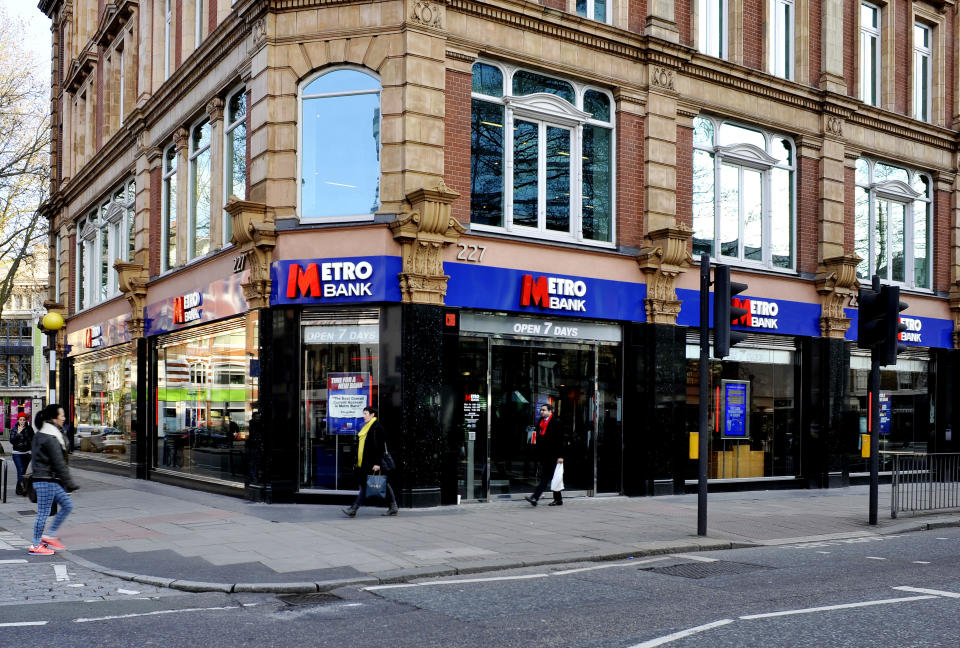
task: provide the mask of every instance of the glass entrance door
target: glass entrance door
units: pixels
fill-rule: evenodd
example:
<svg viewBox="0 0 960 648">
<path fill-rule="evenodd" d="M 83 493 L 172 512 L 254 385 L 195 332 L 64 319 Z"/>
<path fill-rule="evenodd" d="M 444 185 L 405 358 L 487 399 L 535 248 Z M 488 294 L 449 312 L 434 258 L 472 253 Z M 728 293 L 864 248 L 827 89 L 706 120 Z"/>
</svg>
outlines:
<svg viewBox="0 0 960 648">
<path fill-rule="evenodd" d="M 619 416 L 619 358 L 616 347 L 592 344 L 569 344 L 487 338 L 462 338 L 460 353 L 464 424 L 460 455 L 459 493 L 468 499 L 508 497 L 532 492 L 539 479 L 535 449 L 528 441 L 541 404 L 553 405 L 565 444 L 565 485 L 567 490 L 594 493 L 601 484 L 604 491 L 618 492 L 620 484 L 621 438 Z M 597 466 L 605 472 L 598 480 Z M 598 398 L 604 402 L 598 410 Z"/>
</svg>

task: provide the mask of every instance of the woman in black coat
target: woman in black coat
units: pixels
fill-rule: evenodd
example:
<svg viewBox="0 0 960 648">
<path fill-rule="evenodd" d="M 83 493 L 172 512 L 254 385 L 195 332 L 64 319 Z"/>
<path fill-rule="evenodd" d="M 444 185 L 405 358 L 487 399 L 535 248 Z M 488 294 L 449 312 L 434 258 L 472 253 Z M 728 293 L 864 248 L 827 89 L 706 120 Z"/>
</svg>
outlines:
<svg viewBox="0 0 960 648">
<path fill-rule="evenodd" d="M 359 507 L 363 505 L 366 497 L 366 482 L 367 476 L 378 471 L 382 472 L 383 457 L 386 451 L 386 431 L 382 424 L 377 420 L 377 410 L 371 406 L 363 409 L 363 416 L 365 423 L 358 435 L 358 459 L 354 469 L 360 485 L 357 498 L 351 506 L 341 510 L 344 514 L 351 518 L 356 516 Z M 388 482 L 386 486 L 387 498 L 389 509 L 383 515 L 397 515 L 398 508 L 393 489 Z"/>
<path fill-rule="evenodd" d="M 55 534 L 74 507 L 68 493 L 77 490 L 78 486 L 73 479 L 67 463 L 67 442 L 62 430 L 65 418 L 63 408 L 57 404 L 51 404 L 41 410 L 36 417 L 37 431 L 34 437 L 32 447 L 32 484 L 37 496 L 37 516 L 34 528 L 33 544 L 28 552 L 35 555 L 51 555 L 66 548 Z M 58 511 L 48 533 L 44 531 L 53 503 L 58 505 Z"/>
<path fill-rule="evenodd" d="M 17 481 L 15 490 L 17 495 L 25 495 L 26 492 L 23 487 L 23 475 L 31 459 L 31 452 L 34 435 L 34 430 L 27 420 L 26 414 L 19 414 L 18 421 L 16 427 L 11 430 L 10 437 L 13 453 L 13 461 L 17 471 Z"/>
</svg>

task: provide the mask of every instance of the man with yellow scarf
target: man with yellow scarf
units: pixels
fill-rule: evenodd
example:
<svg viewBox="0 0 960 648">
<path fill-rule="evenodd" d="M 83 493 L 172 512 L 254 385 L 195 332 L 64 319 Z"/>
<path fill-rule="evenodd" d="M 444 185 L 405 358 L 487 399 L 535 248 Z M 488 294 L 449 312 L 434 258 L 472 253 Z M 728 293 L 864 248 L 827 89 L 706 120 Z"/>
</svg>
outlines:
<svg viewBox="0 0 960 648">
<path fill-rule="evenodd" d="M 368 475 L 381 470 L 383 456 L 386 451 L 386 432 L 384 426 L 378 421 L 376 408 L 369 406 L 364 408 L 363 415 L 365 423 L 358 435 L 358 442 L 357 462 L 355 466 L 355 472 L 360 485 L 357 498 L 351 506 L 341 510 L 346 515 L 352 518 L 356 516 L 359 507 L 363 505 L 366 497 L 366 479 Z M 398 515 L 398 507 L 394 492 L 388 481 L 386 488 L 389 509 L 382 515 L 389 516 Z"/>
</svg>

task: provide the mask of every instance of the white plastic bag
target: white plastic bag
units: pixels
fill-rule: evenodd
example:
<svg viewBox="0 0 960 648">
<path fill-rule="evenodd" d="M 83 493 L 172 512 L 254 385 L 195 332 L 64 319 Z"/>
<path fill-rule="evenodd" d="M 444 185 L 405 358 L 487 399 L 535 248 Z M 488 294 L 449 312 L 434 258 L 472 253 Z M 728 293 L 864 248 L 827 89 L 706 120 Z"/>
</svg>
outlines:
<svg viewBox="0 0 960 648">
<path fill-rule="evenodd" d="M 557 463 L 552 480 L 550 490 L 557 492 L 564 490 L 563 477 L 564 471 L 562 463 Z"/>
</svg>

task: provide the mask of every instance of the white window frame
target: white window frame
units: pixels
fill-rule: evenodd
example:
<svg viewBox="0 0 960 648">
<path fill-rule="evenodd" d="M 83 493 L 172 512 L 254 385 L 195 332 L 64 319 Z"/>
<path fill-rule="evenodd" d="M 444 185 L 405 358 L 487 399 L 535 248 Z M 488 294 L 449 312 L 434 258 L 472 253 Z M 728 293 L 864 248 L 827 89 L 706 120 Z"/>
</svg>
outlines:
<svg viewBox="0 0 960 648">
<path fill-rule="evenodd" d="M 78 311 L 97 306 L 120 295 L 118 274 L 113 268 L 113 262 L 117 259 L 130 262 L 131 252 L 127 238 L 130 231 L 130 220 L 135 218 L 135 195 L 131 196 L 130 187 L 135 185 L 134 178 L 128 178 L 117 185 L 103 198 L 85 212 L 85 216 L 78 223 L 77 246 L 78 266 L 81 262 L 80 257 L 82 248 L 84 280 L 78 282 L 76 291 Z M 55 276 L 59 287 L 59 249 Z M 107 259 L 107 276 L 103 275 L 103 259 Z M 101 285 L 106 279 L 106 295 L 101 295 Z M 122 196 L 119 203 L 115 199 L 118 193 Z"/>
<path fill-rule="evenodd" d="M 586 10 L 586 15 L 580 14 L 578 10 L 576 14 L 588 18 L 586 19 L 610 24 L 612 20 L 612 4 L 613 0 L 607 0 L 605 8 L 605 15 L 602 17 L 597 17 L 595 4 L 596 0 L 585 0 Z"/>
<path fill-rule="evenodd" d="M 164 80 L 168 79 L 170 75 L 172 47 L 172 37 L 173 33 L 172 20 L 172 10 L 173 0 L 165 0 L 165 21 L 164 44 Z"/>
<path fill-rule="evenodd" d="M 63 238 L 58 232 L 55 237 L 54 287 L 53 296 L 53 300 L 58 303 L 60 302 L 61 292 L 61 257 L 63 245 Z"/>
<path fill-rule="evenodd" d="M 118 103 L 119 109 L 119 115 L 118 122 L 121 127 L 124 123 L 125 111 L 125 79 L 126 73 L 125 64 L 126 60 L 125 53 L 125 49 L 123 46 L 123 38 L 121 35 L 120 42 L 120 46 L 117 51 L 118 55 L 119 73 L 119 99 Z"/>
<path fill-rule="evenodd" d="M 727 0 L 698 0 L 697 10 L 698 32 L 698 49 L 701 53 L 718 58 L 726 59 L 728 55 L 729 13 Z"/>
<path fill-rule="evenodd" d="M 740 267 L 750 267 L 778 273 L 796 273 L 798 250 L 797 228 L 798 212 L 797 178 L 798 172 L 796 141 L 785 133 L 769 131 L 753 125 L 702 115 L 698 117 L 710 121 L 713 126 L 713 145 L 694 144 L 695 150 L 707 151 L 713 155 L 713 238 L 711 258 L 733 263 Z M 773 199 L 771 172 L 776 168 L 791 171 L 791 185 L 793 201 L 790 207 L 791 233 L 791 264 L 787 267 L 774 266 L 771 243 L 773 235 L 772 215 Z M 744 259 L 745 244 L 742 183 L 745 168 L 761 172 L 761 221 L 762 261 Z M 722 168 L 725 164 L 738 168 L 738 252 L 736 256 L 722 254 L 720 237 L 722 216 L 721 183 Z M 763 135 L 765 146 L 763 150 L 750 143 L 738 143 L 718 146 L 719 130 L 724 123 L 755 131 Z M 792 164 L 782 163 L 770 153 L 775 139 L 787 140 L 792 148 Z"/>
<path fill-rule="evenodd" d="M 203 35 L 202 25 L 203 17 L 203 0 L 195 0 L 195 47 L 199 47 L 202 41 Z"/>
<path fill-rule="evenodd" d="M 914 25 L 913 76 L 913 115 L 915 119 L 927 122 L 932 121 L 932 100 L 933 52 L 932 47 L 934 30 L 932 26 L 916 21 Z M 916 36 L 917 30 L 921 30 L 926 34 L 927 46 L 923 45 Z M 926 83 L 921 83 L 920 67 L 924 63 L 926 68 Z"/>
<path fill-rule="evenodd" d="M 875 12 L 877 26 L 867 25 L 860 20 L 860 100 L 869 105 L 879 106 L 881 102 L 881 81 L 882 59 L 881 36 L 882 15 L 880 7 L 868 2 L 860 2 L 860 17 L 862 17 L 863 9 L 867 8 Z M 870 67 L 867 63 L 871 58 L 871 53 L 876 61 L 876 68 L 871 75 Z M 869 97 L 868 88 L 873 90 L 873 97 Z"/>
<path fill-rule="evenodd" d="M 494 67 L 501 71 L 503 84 L 501 98 L 472 92 L 470 98 L 504 106 L 504 121 L 503 226 L 470 223 L 470 231 L 505 232 L 519 236 L 554 241 L 575 243 L 594 247 L 615 248 L 617 239 L 616 219 L 617 173 L 615 101 L 612 93 L 600 87 L 579 83 L 571 79 L 516 66 L 481 59 L 475 62 Z M 582 164 L 571 164 L 570 179 L 570 232 L 545 229 L 546 179 L 546 127 L 552 126 L 571 130 L 571 160 L 582 160 L 583 126 L 598 126 L 610 131 L 611 241 L 598 241 L 584 238 L 582 224 L 582 194 L 583 172 Z M 514 201 L 514 122 L 518 119 L 538 124 L 538 227 L 534 228 L 515 224 L 513 211 Z M 576 106 L 556 95 L 545 93 L 518 96 L 513 94 L 513 77 L 518 72 L 528 72 L 567 83 L 573 88 Z M 610 107 L 610 121 L 594 120 L 590 114 L 581 109 L 587 91 L 599 92 L 608 98 Z"/>
<path fill-rule="evenodd" d="M 161 272 L 168 272 L 177 266 L 177 242 L 174 241 L 175 252 L 172 266 L 169 258 L 170 210 L 168 186 L 172 185 L 175 190 L 175 197 L 179 200 L 180 190 L 177 185 L 179 166 L 179 156 L 173 143 L 163 150 L 161 166 Z M 175 162 L 171 169 L 166 169 L 166 161 L 171 149 L 174 153 Z M 181 215 L 176 204 L 174 204 L 175 216 L 179 233 L 181 222 Z"/>
<path fill-rule="evenodd" d="M 224 120 L 225 124 L 223 142 L 223 197 L 224 207 L 232 194 L 233 178 L 232 156 L 230 156 L 231 146 L 231 137 L 234 130 L 241 124 L 245 124 L 250 106 L 246 106 L 244 117 L 231 123 L 226 123 L 229 116 L 229 108 L 231 100 L 238 95 L 244 95 L 246 101 L 246 87 L 241 85 L 227 93 L 224 105 Z M 221 231 L 223 240 L 222 245 L 227 246 L 232 245 L 231 240 L 232 221 L 228 212 L 223 208 L 222 213 L 223 222 Z M 245 171 L 249 174 L 249 165 Z M 241 199 L 247 199 L 245 194 Z M 245 136 L 249 138 L 249 131 Z M 246 150 L 243 155 L 246 156 Z"/>
<path fill-rule="evenodd" d="M 795 27 L 795 0 L 770 0 L 771 14 L 770 24 L 772 28 L 770 43 L 769 61 L 771 73 L 776 76 L 790 80 L 794 80 L 795 72 L 795 58 L 794 41 L 796 36 Z"/>
<path fill-rule="evenodd" d="M 213 143 L 213 131 L 212 124 L 207 117 L 199 120 L 192 125 L 189 132 L 188 156 L 187 215 L 187 262 L 207 255 L 213 250 L 212 231 L 211 227 L 211 240 L 208 241 L 208 251 L 203 254 L 198 254 L 196 248 L 197 199 L 196 184 L 197 160 L 203 154 L 210 151 Z M 205 125 L 209 127 L 210 136 L 207 144 L 199 148 L 194 148 L 194 132 L 197 128 L 201 128 Z M 213 218 L 213 206 L 211 203 L 209 217 L 211 226 Z M 211 183 L 213 180 L 212 155 L 211 157 Z"/>
<path fill-rule="evenodd" d="M 378 157 L 380 164 L 380 192 L 379 203 L 382 207 L 383 172 L 382 167 L 383 135 L 382 126 L 383 122 L 382 101 L 383 84 L 381 76 L 372 70 L 357 65 L 341 65 L 334 67 L 328 68 L 311 75 L 301 82 L 298 89 L 297 114 L 297 138 L 298 146 L 303 147 L 303 104 L 306 99 L 367 94 L 376 94 L 380 100 L 379 150 Z M 317 94 L 304 94 L 305 89 L 318 77 L 341 70 L 349 70 L 361 72 L 375 80 L 379 86 L 378 90 L 351 91 Z M 335 216 L 311 215 L 305 217 L 303 209 L 302 187 L 298 186 L 297 191 L 297 210 L 298 218 L 301 223 L 328 223 L 369 222 L 374 220 L 376 213 Z M 297 178 L 303 178 L 303 159 L 302 150 L 298 150 L 297 161 Z"/>
<path fill-rule="evenodd" d="M 880 276 L 881 281 L 898 285 L 906 289 L 921 292 L 933 293 L 934 279 L 933 259 L 935 252 L 935 218 L 934 183 L 930 174 L 899 165 L 882 162 L 867 158 L 861 158 L 868 166 L 868 180 L 865 185 L 858 177 L 855 185 L 867 191 L 869 200 L 867 278 L 876 274 L 877 218 L 877 203 L 881 202 L 902 204 L 904 209 L 904 281 L 898 281 L 892 278 L 893 266 L 892 248 L 888 245 L 886 257 L 886 276 Z M 914 236 L 916 232 L 914 206 L 916 202 L 923 202 L 930 205 L 929 210 L 930 214 L 927 226 L 929 241 L 927 248 L 927 274 L 930 286 L 926 287 L 916 286 L 915 249 Z M 900 180 L 874 181 L 874 170 L 877 163 L 905 170 L 908 175 L 908 182 L 904 183 Z M 912 185 L 919 176 L 925 178 L 931 194 L 929 197 L 917 192 Z M 891 222 L 888 218 L 887 229 L 887 241 L 891 241 Z"/>
</svg>

